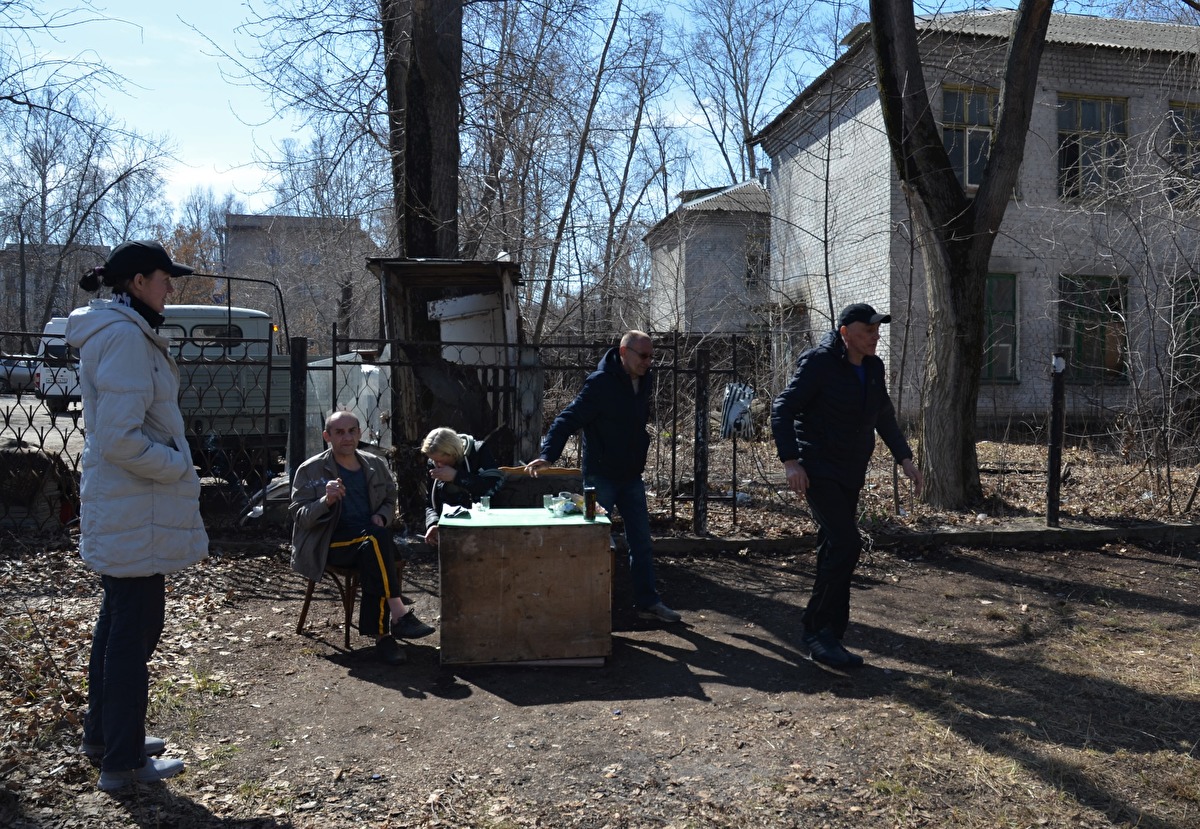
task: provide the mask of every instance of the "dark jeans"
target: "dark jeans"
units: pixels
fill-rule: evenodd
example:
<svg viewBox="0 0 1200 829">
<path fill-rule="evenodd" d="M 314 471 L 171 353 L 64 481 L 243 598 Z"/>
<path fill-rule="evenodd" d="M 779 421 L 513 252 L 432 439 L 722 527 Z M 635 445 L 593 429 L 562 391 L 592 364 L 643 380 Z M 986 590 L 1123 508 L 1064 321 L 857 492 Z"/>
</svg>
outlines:
<svg viewBox="0 0 1200 829">
<path fill-rule="evenodd" d="M 595 487 L 597 502 L 611 514 L 614 508 L 622 517 L 626 541 L 629 551 L 629 561 L 635 606 L 643 608 L 658 603 L 660 598 L 656 590 L 648 509 L 644 484 L 640 478 L 624 482 L 618 482 L 595 475 L 587 477 L 586 484 Z"/>
<path fill-rule="evenodd" d="M 163 575 L 132 578 L 102 576 L 103 596 L 99 615 L 95 626 L 89 664 L 88 710 L 84 722 L 83 742 L 106 746 L 101 769 L 109 771 L 124 771 L 144 766 L 145 718 L 149 692 L 149 675 L 147 664 L 160 639 L 165 619 L 165 580 Z"/>
<path fill-rule="evenodd" d="M 359 621 L 359 631 L 361 635 L 377 637 L 390 632 L 388 598 L 401 596 L 400 567 L 391 529 L 373 526 L 358 533 L 348 534 L 335 532 L 330 548 L 328 563 L 338 566 L 357 567 L 362 588 Z"/>
<path fill-rule="evenodd" d="M 817 632 L 828 627 L 840 640 L 844 635 L 849 621 L 851 579 L 860 557 L 862 545 L 857 524 L 858 489 L 851 489 L 831 479 L 812 478 L 806 495 L 812 516 L 818 527 L 816 573 L 810 600 L 802 618 L 806 632 Z"/>
</svg>

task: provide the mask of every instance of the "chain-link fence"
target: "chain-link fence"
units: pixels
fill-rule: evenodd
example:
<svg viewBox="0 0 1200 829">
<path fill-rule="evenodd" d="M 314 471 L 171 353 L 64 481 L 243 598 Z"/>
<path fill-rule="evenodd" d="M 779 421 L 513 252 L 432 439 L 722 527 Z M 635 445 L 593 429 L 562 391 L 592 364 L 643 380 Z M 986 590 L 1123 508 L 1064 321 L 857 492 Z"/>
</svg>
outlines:
<svg viewBox="0 0 1200 829">
<path fill-rule="evenodd" d="M 293 356 L 276 354 L 272 340 L 221 336 L 229 331 L 208 330 L 173 339 L 172 351 L 181 371 L 180 405 L 192 453 L 203 482 L 205 521 L 243 512 L 262 500 L 273 479 L 276 499 L 285 498 L 288 453 L 309 456 L 321 450 L 323 418 L 334 409 L 355 410 L 363 424 L 364 440 L 391 459 L 401 488 L 401 514 L 414 528 L 421 519 L 426 474 L 418 444 L 429 430 L 444 425 L 486 440 L 501 464 L 514 465 L 535 458 L 547 425 L 570 402 L 613 343 L 558 342 L 535 346 L 470 343 L 399 343 L 331 338 L 338 357 L 308 360 L 308 341 L 293 340 Z M 645 477 L 655 510 L 679 517 L 683 505 L 701 532 L 709 503 L 728 508 L 737 520 L 740 443 L 766 429 L 763 413 L 769 400 L 769 360 L 763 341 L 746 337 L 691 339 L 671 335 L 655 339 L 656 390 L 650 429 L 653 438 Z M 77 361 L 58 335 L 53 335 L 56 357 L 47 357 L 48 348 L 5 371 L 0 397 L 0 527 L 50 529 L 72 520 L 78 510 L 78 481 L 86 427 L 78 397 Z M 578 466 L 581 446 L 578 436 L 569 443 L 560 463 Z M 39 342 L 43 335 L 0 331 L 0 336 Z"/>
<path fill-rule="evenodd" d="M 240 509 L 265 482 L 283 472 L 289 428 L 290 376 L 287 357 L 273 354 L 271 339 L 216 336 L 227 331 L 196 332 L 172 342 L 172 351 L 180 370 L 180 405 L 193 458 L 204 483 L 206 502 L 216 509 Z M 5 340 L 25 338 L 40 343 L 37 354 L 19 360 L 4 358 L 0 388 L 0 526 L 19 529 L 50 529 L 70 522 L 78 511 L 78 484 L 86 427 L 80 401 L 78 361 L 61 334 L 0 333 Z"/>
</svg>

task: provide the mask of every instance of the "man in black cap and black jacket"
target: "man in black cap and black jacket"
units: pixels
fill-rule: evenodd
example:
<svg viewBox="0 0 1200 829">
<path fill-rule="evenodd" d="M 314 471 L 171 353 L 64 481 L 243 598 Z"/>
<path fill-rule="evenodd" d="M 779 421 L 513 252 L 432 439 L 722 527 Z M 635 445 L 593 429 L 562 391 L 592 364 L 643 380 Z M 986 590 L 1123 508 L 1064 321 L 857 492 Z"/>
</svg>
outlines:
<svg viewBox="0 0 1200 829">
<path fill-rule="evenodd" d="M 860 667 L 863 658 L 845 649 L 841 642 L 848 626 L 851 581 L 862 547 L 857 525 L 858 500 L 878 432 L 920 495 L 923 478 L 895 418 L 895 412 L 886 389 L 884 363 L 876 355 L 880 325 L 891 321 L 890 315 L 877 313 L 871 306 L 860 303 L 847 306 L 838 317 L 837 328 L 800 356 L 794 376 L 772 405 L 772 432 L 790 489 L 806 498 L 818 529 L 817 566 L 811 597 L 802 619 L 804 626 L 803 642 L 814 660 L 836 668 Z"/>
</svg>

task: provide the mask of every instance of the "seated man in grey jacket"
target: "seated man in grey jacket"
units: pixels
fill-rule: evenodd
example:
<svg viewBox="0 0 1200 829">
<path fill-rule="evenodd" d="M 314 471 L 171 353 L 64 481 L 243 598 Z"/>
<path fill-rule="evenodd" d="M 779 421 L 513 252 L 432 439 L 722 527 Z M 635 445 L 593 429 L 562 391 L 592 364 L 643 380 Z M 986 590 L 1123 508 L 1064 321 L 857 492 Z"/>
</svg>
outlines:
<svg viewBox="0 0 1200 829">
<path fill-rule="evenodd" d="M 434 628 L 419 620 L 402 599 L 397 557 L 390 527 L 396 513 L 397 485 L 383 459 L 358 449 L 361 431 L 358 419 L 352 412 L 338 411 L 328 417 L 323 435 L 330 448 L 301 464 L 294 477 L 289 512 L 293 520 L 292 569 L 313 580 L 321 580 L 326 564 L 357 567 L 363 592 L 359 621 L 359 633 L 376 637 L 376 655 L 390 666 L 406 663 L 407 655 L 395 640 L 420 638 L 432 634 Z"/>
</svg>

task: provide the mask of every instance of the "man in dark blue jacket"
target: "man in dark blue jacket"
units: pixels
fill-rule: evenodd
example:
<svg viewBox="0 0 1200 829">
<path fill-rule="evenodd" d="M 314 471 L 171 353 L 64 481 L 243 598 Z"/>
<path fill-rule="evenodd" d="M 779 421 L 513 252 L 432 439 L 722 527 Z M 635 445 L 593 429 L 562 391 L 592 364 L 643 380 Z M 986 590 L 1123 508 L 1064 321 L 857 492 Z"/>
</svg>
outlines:
<svg viewBox="0 0 1200 829">
<path fill-rule="evenodd" d="M 647 427 L 653 383 L 653 343 L 648 334 L 632 329 L 622 337 L 619 347 L 608 350 L 593 373 L 587 377 L 579 394 L 555 419 L 543 440 L 539 458 L 526 465 L 531 475 L 536 475 L 539 468 L 558 460 L 569 437 L 583 430 L 582 470 L 586 485 L 595 487 L 597 502 L 611 514 L 614 507 L 622 516 L 629 555 L 635 605 L 641 617 L 677 623 L 682 616 L 664 604 L 656 590 L 647 502 L 642 476 L 650 442 Z"/>
<path fill-rule="evenodd" d="M 851 579 L 862 549 L 857 524 L 858 500 L 878 432 L 919 495 L 923 480 L 899 426 L 886 389 L 884 363 L 875 354 L 879 338 L 879 325 L 891 321 L 890 315 L 877 313 L 871 306 L 859 303 L 846 307 L 839 316 L 836 330 L 826 335 L 819 345 L 802 354 L 791 382 L 773 403 L 771 420 L 774 439 L 791 490 L 805 496 L 818 529 L 817 566 L 811 597 L 803 617 L 803 640 L 814 660 L 837 668 L 861 666 L 862 657 L 845 649 L 841 643 L 848 625 Z"/>
</svg>

